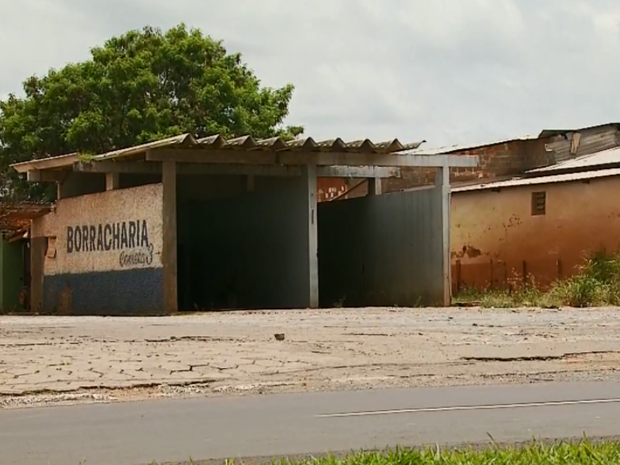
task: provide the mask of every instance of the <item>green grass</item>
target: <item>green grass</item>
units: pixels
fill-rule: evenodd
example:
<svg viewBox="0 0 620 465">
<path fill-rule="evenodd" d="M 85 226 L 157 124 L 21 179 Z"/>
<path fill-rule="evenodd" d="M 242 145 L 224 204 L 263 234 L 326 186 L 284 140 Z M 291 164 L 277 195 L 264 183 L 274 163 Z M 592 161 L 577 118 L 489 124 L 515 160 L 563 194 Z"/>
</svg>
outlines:
<svg viewBox="0 0 620 465">
<path fill-rule="evenodd" d="M 401 448 L 391 451 L 353 454 L 343 458 L 327 457 L 296 461 L 292 460 L 273 461 L 273 465 L 484 465 L 579 465 L 583 464 L 614 465 L 620 464 L 620 442 L 602 442 L 594 443 L 586 440 L 576 443 L 568 443 L 545 444 L 533 442 L 527 446 L 517 447 L 494 447 L 482 450 L 468 449 L 455 450 L 438 448 L 416 449 Z M 236 464 L 232 460 L 227 465 Z"/>
<path fill-rule="evenodd" d="M 455 305 L 474 304 L 490 308 L 540 307 L 557 308 L 566 306 L 577 307 L 616 306 L 620 305 L 620 253 L 611 256 L 603 253 L 597 253 L 587 259 L 581 267 L 579 273 L 570 278 L 556 282 L 547 290 L 543 291 L 537 288 L 532 279 L 526 284 L 515 285 L 511 290 L 501 290 L 489 289 L 483 290 L 467 289 L 455 296 L 454 301 Z"/>
</svg>

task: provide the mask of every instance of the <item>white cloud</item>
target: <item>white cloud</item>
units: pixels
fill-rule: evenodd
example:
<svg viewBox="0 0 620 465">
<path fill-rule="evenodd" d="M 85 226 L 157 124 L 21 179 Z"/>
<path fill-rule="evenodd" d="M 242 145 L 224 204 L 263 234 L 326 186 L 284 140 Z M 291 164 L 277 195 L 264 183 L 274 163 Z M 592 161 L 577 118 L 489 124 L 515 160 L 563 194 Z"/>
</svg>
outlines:
<svg viewBox="0 0 620 465">
<path fill-rule="evenodd" d="M 167 28 L 182 21 L 224 42 L 230 51 L 240 51 L 265 85 L 279 86 L 292 81 L 296 86 L 289 123 L 306 125 L 308 134 L 316 137 L 428 139 L 430 145 L 475 142 L 536 132 L 545 127 L 568 127 L 620 120 L 620 102 L 615 93 L 620 76 L 620 4 L 612 0 L 433 0 L 315 0 L 307 2 L 284 0 L 19 0 L 0 0 L 0 96 L 20 91 L 22 82 L 28 75 L 45 73 L 47 69 L 88 58 L 89 48 L 100 44 L 107 38 L 147 24 Z"/>
</svg>

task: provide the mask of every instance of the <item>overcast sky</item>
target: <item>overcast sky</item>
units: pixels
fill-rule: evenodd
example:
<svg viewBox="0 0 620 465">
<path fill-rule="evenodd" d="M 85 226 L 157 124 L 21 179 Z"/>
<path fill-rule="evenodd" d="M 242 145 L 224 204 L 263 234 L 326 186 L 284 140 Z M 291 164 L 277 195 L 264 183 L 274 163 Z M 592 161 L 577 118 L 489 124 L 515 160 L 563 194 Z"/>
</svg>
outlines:
<svg viewBox="0 0 620 465">
<path fill-rule="evenodd" d="M 575 127 L 620 120 L 620 0 L 205 0 L 0 0 L 0 98 L 21 90 L 21 82 L 29 75 L 46 73 L 48 69 L 88 58 L 90 49 L 112 36 L 150 24 L 166 29 L 182 21 L 224 42 L 229 51 L 239 51 L 266 86 L 280 86 L 291 81 L 296 87 L 288 123 L 306 125 L 306 134 L 318 138 L 342 137 L 346 139 L 370 138 L 380 140 L 396 137 L 406 141 L 428 139 L 427 147 L 461 143 L 473 143 L 540 132 L 542 128 Z"/>
</svg>

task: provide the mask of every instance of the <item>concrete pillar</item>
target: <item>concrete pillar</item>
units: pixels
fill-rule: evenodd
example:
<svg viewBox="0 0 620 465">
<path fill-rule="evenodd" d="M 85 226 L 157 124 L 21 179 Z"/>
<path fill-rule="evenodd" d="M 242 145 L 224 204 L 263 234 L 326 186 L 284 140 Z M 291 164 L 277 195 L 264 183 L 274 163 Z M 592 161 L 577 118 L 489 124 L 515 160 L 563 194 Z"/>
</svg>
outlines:
<svg viewBox="0 0 620 465">
<path fill-rule="evenodd" d="M 381 178 L 369 178 L 368 181 L 368 195 L 381 195 L 382 193 L 382 182 Z"/>
<path fill-rule="evenodd" d="M 163 248 L 162 252 L 163 272 L 163 294 L 164 310 L 168 313 L 176 313 L 178 310 L 178 281 L 177 258 L 177 183 L 176 162 L 162 162 L 163 209 L 162 213 L 163 217 Z"/>
<path fill-rule="evenodd" d="M 443 305 L 447 307 L 451 305 L 451 246 L 450 239 L 451 231 L 450 218 L 451 214 L 450 187 L 450 170 L 448 166 L 443 166 L 445 167 L 437 168 L 435 185 L 441 196 L 441 219 L 442 255 L 442 272 L 443 294 Z"/>
<path fill-rule="evenodd" d="M 115 190 L 115 189 L 119 189 L 120 185 L 120 177 L 119 173 L 106 173 L 106 191 Z"/>
<path fill-rule="evenodd" d="M 40 312 L 44 307 L 43 297 L 44 295 L 43 287 L 44 275 L 44 265 L 47 242 L 47 237 L 37 236 L 35 237 L 31 237 L 30 244 L 30 285 L 30 308 L 32 312 Z"/>
<path fill-rule="evenodd" d="M 302 180 L 305 199 L 304 206 L 305 204 L 307 215 L 307 237 L 308 269 L 307 273 L 308 279 L 308 306 L 311 308 L 319 308 L 319 286 L 318 263 L 318 223 L 317 215 L 318 211 L 317 206 L 317 169 L 316 165 L 305 165 L 302 170 Z"/>
</svg>

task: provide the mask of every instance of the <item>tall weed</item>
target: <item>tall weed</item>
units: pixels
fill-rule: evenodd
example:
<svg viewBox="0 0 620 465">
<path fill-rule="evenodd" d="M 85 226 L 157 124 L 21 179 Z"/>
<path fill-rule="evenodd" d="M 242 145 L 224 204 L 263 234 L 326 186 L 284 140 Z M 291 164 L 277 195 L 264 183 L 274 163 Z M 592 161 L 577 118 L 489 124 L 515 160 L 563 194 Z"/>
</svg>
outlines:
<svg viewBox="0 0 620 465">
<path fill-rule="evenodd" d="M 601 252 L 597 252 L 586 259 L 580 268 L 578 273 L 571 277 L 554 283 L 548 291 L 540 291 L 533 280 L 529 279 L 526 283 L 520 284 L 508 290 L 497 290 L 489 289 L 483 290 L 467 289 L 455 296 L 455 304 L 474 304 L 486 307 L 504 308 L 525 307 L 560 307 L 564 306 L 579 307 L 608 306 L 620 306 L 620 252 L 610 255 Z"/>
</svg>

